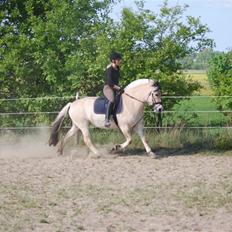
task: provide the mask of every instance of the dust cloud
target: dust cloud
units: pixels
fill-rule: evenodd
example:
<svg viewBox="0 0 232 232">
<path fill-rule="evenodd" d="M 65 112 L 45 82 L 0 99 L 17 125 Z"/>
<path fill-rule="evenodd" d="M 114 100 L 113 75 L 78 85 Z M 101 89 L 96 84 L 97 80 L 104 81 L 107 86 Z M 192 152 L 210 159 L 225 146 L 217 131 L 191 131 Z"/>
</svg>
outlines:
<svg viewBox="0 0 232 232">
<path fill-rule="evenodd" d="M 51 158 L 58 155 L 56 153 L 56 148 L 52 147 L 49 147 L 48 142 L 49 135 L 49 131 L 47 130 L 41 130 L 34 133 L 29 132 L 28 134 L 17 134 L 11 131 L 7 131 L 5 134 L 0 136 L 0 158 L 23 158 L 21 159 L 28 158 Z"/>
<path fill-rule="evenodd" d="M 0 158 L 3 159 L 26 159 L 24 158 L 45 159 L 54 158 L 58 156 L 57 150 L 57 146 L 55 147 L 48 145 L 49 135 L 50 137 L 50 131 L 46 129 L 41 130 L 34 133 L 30 132 L 22 134 L 17 134 L 11 131 L 7 131 L 4 135 L 0 135 Z M 73 158 L 86 158 L 94 156 L 85 145 L 81 142 L 77 142 L 77 138 L 74 136 L 66 145 L 64 151 L 64 156 L 70 156 Z M 96 146 L 100 153 L 102 157 L 112 158 L 112 156 L 109 157 L 109 152 L 113 146 L 113 144 L 108 144 L 103 146 L 101 145 L 96 145 Z"/>
</svg>

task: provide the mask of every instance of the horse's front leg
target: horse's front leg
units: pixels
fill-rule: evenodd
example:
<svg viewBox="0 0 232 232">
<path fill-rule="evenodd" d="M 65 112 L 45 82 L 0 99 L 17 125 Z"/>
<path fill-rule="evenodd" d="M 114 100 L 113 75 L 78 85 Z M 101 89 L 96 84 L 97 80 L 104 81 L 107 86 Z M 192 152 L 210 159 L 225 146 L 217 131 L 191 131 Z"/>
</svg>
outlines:
<svg viewBox="0 0 232 232">
<path fill-rule="evenodd" d="M 137 125 L 136 130 L 145 148 L 147 154 L 153 158 L 156 158 L 156 154 L 152 151 L 150 147 L 146 141 L 144 134 L 144 124 L 143 120 Z"/>
<path fill-rule="evenodd" d="M 130 144 L 132 139 L 131 140 L 131 136 L 130 132 L 129 127 L 125 126 L 120 128 L 122 129 L 121 130 L 126 139 L 126 141 L 124 143 L 115 145 L 112 150 L 113 151 L 118 151 L 123 150 Z"/>
</svg>

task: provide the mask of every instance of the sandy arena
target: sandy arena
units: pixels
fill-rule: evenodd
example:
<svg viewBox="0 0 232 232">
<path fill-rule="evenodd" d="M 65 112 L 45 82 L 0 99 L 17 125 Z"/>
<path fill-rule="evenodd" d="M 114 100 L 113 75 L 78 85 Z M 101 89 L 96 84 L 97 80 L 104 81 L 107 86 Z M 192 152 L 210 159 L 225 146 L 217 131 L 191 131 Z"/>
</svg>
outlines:
<svg viewBox="0 0 232 232">
<path fill-rule="evenodd" d="M 165 150 L 158 151 L 159 159 L 152 159 L 143 154 L 142 150 L 131 150 L 119 156 L 107 154 L 111 146 L 99 147 L 103 154 L 101 158 L 95 159 L 89 157 L 87 149 L 82 146 L 73 146 L 65 151 L 65 156 L 56 156 L 56 149 L 48 147 L 45 141 L 46 135 L 35 140 L 32 135 L 13 141 L 0 140 L 0 231 L 113 231 L 232 231 L 232 152 L 221 153 L 219 152 L 208 155 L 204 152 L 190 154 L 179 151 L 172 152 Z"/>
</svg>

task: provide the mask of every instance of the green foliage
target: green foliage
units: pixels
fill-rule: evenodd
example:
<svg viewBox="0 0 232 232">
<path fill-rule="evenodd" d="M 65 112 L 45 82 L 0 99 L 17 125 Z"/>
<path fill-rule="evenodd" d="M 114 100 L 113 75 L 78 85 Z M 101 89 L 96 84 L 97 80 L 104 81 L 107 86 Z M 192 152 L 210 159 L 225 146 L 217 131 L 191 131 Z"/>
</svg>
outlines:
<svg viewBox="0 0 232 232">
<path fill-rule="evenodd" d="M 200 87 L 198 83 L 188 81 L 180 71 L 181 67 L 179 60 L 189 54 L 212 46 L 212 40 L 207 38 L 208 27 L 202 24 L 199 19 L 191 16 L 184 17 L 187 6 L 178 6 L 170 7 L 165 0 L 158 14 L 144 8 L 143 0 L 137 2 L 138 10 L 135 12 L 126 8 L 122 10 L 122 17 L 116 23 L 108 16 L 112 5 L 120 1 L 112 0 L 99 1 L 95 0 L 82 1 L 78 0 L 50 0 L 46 1 L 34 0 L 23 1 L 19 0 L 5 1 L 0 2 L 1 11 L 0 18 L 0 72 L 1 98 L 39 97 L 46 96 L 74 96 L 77 90 L 83 95 L 91 95 L 102 94 L 102 90 L 104 78 L 104 71 L 108 62 L 108 55 L 113 49 L 123 53 L 122 79 L 120 85 L 125 86 L 135 79 L 144 78 L 160 79 L 163 94 L 172 95 L 189 95 Z M 26 102 L 21 101 L 14 104 L 1 102 L 1 111 L 5 112 L 16 111 L 50 111 L 62 107 L 57 101 L 41 102 L 36 101 Z M 165 101 L 165 107 L 172 107 L 176 102 Z"/>
<path fill-rule="evenodd" d="M 188 16 L 185 23 L 184 15 L 187 6 L 168 7 L 167 1 L 163 3 L 158 14 L 143 8 L 142 2 L 139 2 L 136 13 L 129 9 L 125 8 L 122 12 L 122 20 L 118 22 L 116 28 L 114 24 L 110 24 L 109 34 L 101 36 L 101 42 L 99 45 L 100 50 L 109 52 L 111 50 L 119 50 L 123 55 L 123 65 L 121 70 L 123 78 L 121 81 L 123 87 L 134 79 L 145 78 L 158 79 L 161 83 L 163 95 L 190 95 L 201 86 L 197 82 L 187 81 L 186 77 L 180 72 L 181 66 L 180 59 L 193 52 L 200 50 L 205 47 L 212 47 L 212 41 L 205 36 L 208 31 L 207 26 L 201 24 L 199 20 L 192 17 Z M 165 109 L 170 109 L 178 100 L 174 101 L 165 100 Z M 109 47 L 106 50 L 106 43 Z"/>
<path fill-rule="evenodd" d="M 210 66 L 208 73 L 208 77 L 213 91 L 216 96 L 230 96 L 232 92 L 232 51 L 230 51 L 226 53 L 219 54 L 213 57 L 211 61 Z M 220 97 L 216 99 L 216 103 L 217 103 L 219 109 L 226 110 L 231 110 L 232 108 L 232 98 Z"/>
<path fill-rule="evenodd" d="M 211 112 L 217 110 L 216 105 L 212 98 L 202 97 L 194 97 L 194 96 L 189 99 L 185 100 L 184 100 L 174 106 L 173 109 L 175 113 L 170 113 L 164 114 L 163 125 L 167 125 L 167 126 L 171 125 L 176 126 L 191 126 L 195 127 L 204 126 L 202 127 L 209 126 L 214 126 L 219 127 L 228 124 L 230 120 L 230 117 L 226 117 L 223 113 L 217 112 Z M 193 112 L 195 111 L 200 111 L 198 112 Z"/>
<path fill-rule="evenodd" d="M 166 115 L 165 116 L 164 120 L 163 120 L 166 125 L 171 126 L 178 126 L 182 127 L 187 126 L 198 126 L 194 124 L 198 121 L 198 115 L 192 111 L 194 111 L 194 106 L 188 101 L 184 101 L 179 104 L 176 104 L 173 108 L 173 109 L 175 113 L 173 113 Z"/>
<path fill-rule="evenodd" d="M 57 95 L 63 95 L 67 93 L 71 93 L 74 89 L 83 85 L 83 80 L 87 79 L 88 65 L 87 61 L 90 55 L 94 56 L 94 50 L 92 45 L 97 33 L 104 27 L 104 21 L 103 17 L 100 13 L 107 10 L 111 1 L 106 1 L 102 2 L 96 1 L 70 1 L 64 0 L 60 1 L 54 0 L 50 0 L 45 2 L 39 1 L 25 1 L 15 0 L 1 2 L 2 13 L 1 22 L 1 59 L 0 74 L 4 87 L 5 97 L 15 97 Z M 74 75 L 76 78 L 76 85 L 69 77 Z"/>
<path fill-rule="evenodd" d="M 78 88 L 84 94 L 93 87 L 94 81 L 90 80 L 93 86 L 89 87 L 87 80 L 90 72 L 88 71 L 89 65 L 95 59 L 94 50 L 91 46 L 96 37 L 96 34 L 104 28 L 106 17 L 105 17 L 113 0 L 106 0 L 102 2 L 96 1 L 89 1 L 49 0 L 44 2 L 38 0 L 22 1 L 18 0 L 0 2 L 1 11 L 0 20 L 1 25 L 0 32 L 0 72 L 1 98 L 15 98 L 74 95 Z M 52 111 L 59 110 L 63 103 L 60 101 L 40 101 L 5 101 L 1 102 L 1 111 L 5 112 L 44 111 Z M 17 122 L 10 117 L 1 118 L 1 125 L 33 125 L 41 122 L 40 117 L 34 117 L 27 123 L 21 116 Z M 90 56 L 93 60 L 88 60 Z"/>
</svg>

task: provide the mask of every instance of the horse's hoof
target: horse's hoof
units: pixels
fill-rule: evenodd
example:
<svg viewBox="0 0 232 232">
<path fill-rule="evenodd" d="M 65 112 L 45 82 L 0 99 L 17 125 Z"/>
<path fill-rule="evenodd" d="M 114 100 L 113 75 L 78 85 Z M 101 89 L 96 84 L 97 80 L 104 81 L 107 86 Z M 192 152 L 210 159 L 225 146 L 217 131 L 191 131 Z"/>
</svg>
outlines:
<svg viewBox="0 0 232 232">
<path fill-rule="evenodd" d="M 59 149 L 58 148 L 57 154 L 58 152 L 58 156 L 62 156 L 63 155 L 63 151 Z"/>
<path fill-rule="evenodd" d="M 110 154 L 115 154 L 119 151 L 121 151 L 121 145 L 118 144 L 116 145 L 111 149 Z"/>
<path fill-rule="evenodd" d="M 115 145 L 113 149 L 115 149 L 117 151 L 121 150 L 121 145 L 117 144 L 118 145 Z"/>
<path fill-rule="evenodd" d="M 118 152 L 114 149 L 116 148 L 112 148 L 109 153 L 113 155 L 117 153 Z"/>
<path fill-rule="evenodd" d="M 154 152 L 150 151 L 148 154 L 148 156 L 152 158 L 152 159 L 156 159 L 157 157 L 157 156 Z"/>
<path fill-rule="evenodd" d="M 90 153 L 89 156 L 91 159 L 98 159 L 102 156 L 100 154 L 92 153 Z"/>
</svg>

